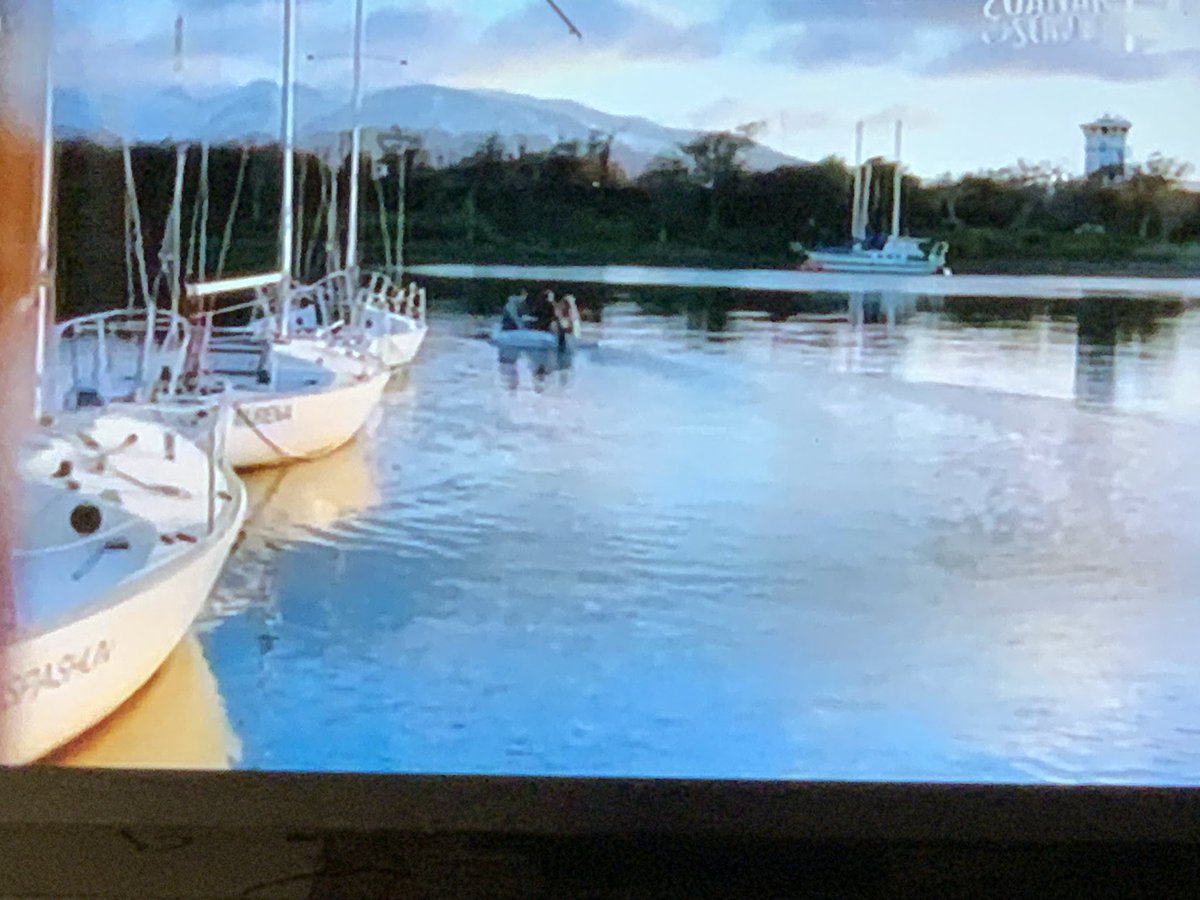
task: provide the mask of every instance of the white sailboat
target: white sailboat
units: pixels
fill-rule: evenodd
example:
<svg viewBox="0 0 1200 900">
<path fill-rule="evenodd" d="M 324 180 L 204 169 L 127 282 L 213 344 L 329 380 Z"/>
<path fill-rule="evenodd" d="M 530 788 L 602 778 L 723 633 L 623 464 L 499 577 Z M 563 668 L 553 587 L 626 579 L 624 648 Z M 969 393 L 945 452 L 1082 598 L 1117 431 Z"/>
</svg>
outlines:
<svg viewBox="0 0 1200 900">
<path fill-rule="evenodd" d="M 38 759 L 105 719 L 148 681 L 189 631 L 223 568 L 246 513 L 246 491 L 231 470 L 182 430 L 138 416 L 106 412 L 93 416 L 72 414 L 38 430 L 22 452 L 19 468 L 23 489 L 21 520 L 25 526 L 14 553 L 15 611 L 4 656 L 5 673 L 0 700 L 3 716 L 0 763 L 21 764 Z"/>
<path fill-rule="evenodd" d="M 292 311 L 311 316 L 309 300 L 293 286 L 295 95 L 295 0 L 285 0 L 282 105 L 283 173 L 278 272 L 186 285 L 186 298 L 200 311 L 189 321 L 179 318 L 178 271 L 172 273 L 172 311 L 167 314 L 156 309 L 152 292 L 145 290 L 146 309 L 86 317 L 65 323 L 58 331 L 71 379 L 66 405 L 103 405 L 120 401 L 150 406 L 191 404 L 221 392 L 233 409 L 229 432 L 222 442 L 227 459 L 238 470 L 308 460 L 341 447 L 357 435 L 381 401 L 390 374 L 380 360 L 331 334 L 305 334 L 292 323 Z M 181 165 L 171 221 L 177 227 L 180 220 Z M 178 236 L 165 257 L 177 266 L 180 256 Z M 133 182 L 127 153 L 127 182 Z"/>
<path fill-rule="evenodd" d="M 391 372 L 376 358 L 341 344 L 336 338 L 294 337 L 286 327 L 291 304 L 286 276 L 274 274 L 251 279 L 234 279 L 189 287 L 189 295 L 200 300 L 243 292 L 250 281 L 260 297 L 246 306 L 267 310 L 276 304 L 263 299 L 262 290 L 272 287 L 286 298 L 281 305 L 284 316 L 267 315 L 250 327 L 218 328 L 215 323 L 220 315 L 241 312 L 242 306 L 225 307 L 221 312 L 203 314 L 195 338 L 205 374 L 226 383 L 233 413 L 225 454 L 236 469 L 248 469 L 305 461 L 320 457 L 349 443 L 362 429 L 381 402 Z"/>
<path fill-rule="evenodd" d="M 412 281 L 406 287 L 396 282 L 403 265 L 398 259 L 396 274 L 361 269 L 359 258 L 359 240 L 361 193 L 363 60 L 365 20 L 365 0 L 356 0 L 353 55 L 353 84 L 347 244 L 344 270 L 333 272 L 314 285 L 297 289 L 295 298 L 308 304 L 313 313 L 308 318 L 298 315 L 288 324 L 293 334 L 325 338 L 335 335 L 346 344 L 371 354 L 393 369 L 408 365 L 416 359 L 428 335 L 426 290 Z M 403 224 L 398 224 L 398 246 L 403 247 Z M 330 214 L 336 217 L 336 205 L 332 205 Z"/>
<path fill-rule="evenodd" d="M 873 164 L 869 161 L 863 164 L 862 153 L 864 124 L 860 122 L 857 127 L 856 144 L 856 164 L 852 210 L 851 245 L 847 247 L 809 249 L 798 243 L 790 245 L 793 251 L 805 257 L 802 268 L 809 271 L 848 273 L 904 274 L 909 275 L 949 273 L 945 265 L 949 245 L 945 242 L 901 235 L 901 212 L 903 168 L 901 161 L 902 123 L 896 122 L 896 146 L 891 233 L 885 238 L 881 235 L 868 235 Z"/>
<path fill-rule="evenodd" d="M 184 637 L 207 599 L 239 532 L 246 510 L 246 491 L 231 470 L 219 461 L 219 414 L 198 404 L 179 421 L 103 411 L 71 413 L 54 419 L 42 417 L 15 455 L 19 498 L 9 572 L 14 601 L 4 628 L 3 668 L 0 677 L 0 765 L 32 763 L 93 727 L 122 705 L 150 679 Z M 50 191 L 53 151 L 50 78 L 47 66 L 42 140 L 41 219 L 38 236 L 40 269 L 39 302 L 47 316 L 54 301 L 50 288 Z M 41 0 L 27 0 L 16 20 L 24 26 L 0 40 L 21 40 L 26 46 L 43 38 L 47 61 L 52 7 Z M 36 381 L 41 374 L 43 332 L 39 324 Z"/>
</svg>

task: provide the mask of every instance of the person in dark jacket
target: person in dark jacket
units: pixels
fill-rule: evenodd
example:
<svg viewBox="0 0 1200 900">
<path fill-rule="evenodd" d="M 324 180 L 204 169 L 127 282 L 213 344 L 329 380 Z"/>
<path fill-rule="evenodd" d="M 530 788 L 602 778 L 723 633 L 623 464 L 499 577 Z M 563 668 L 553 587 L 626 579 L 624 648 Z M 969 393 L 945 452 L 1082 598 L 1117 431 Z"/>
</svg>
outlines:
<svg viewBox="0 0 1200 900">
<path fill-rule="evenodd" d="M 535 330 L 552 332 L 557 319 L 553 291 L 547 291 L 531 300 L 528 305 L 527 313 L 531 319 L 529 327 Z"/>
</svg>

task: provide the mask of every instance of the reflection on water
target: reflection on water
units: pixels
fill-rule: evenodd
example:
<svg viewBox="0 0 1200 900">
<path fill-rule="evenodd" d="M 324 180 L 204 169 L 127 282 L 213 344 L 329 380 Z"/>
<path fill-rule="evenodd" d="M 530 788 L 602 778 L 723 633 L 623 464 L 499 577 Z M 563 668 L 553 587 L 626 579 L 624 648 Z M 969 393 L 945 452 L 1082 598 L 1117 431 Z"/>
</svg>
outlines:
<svg viewBox="0 0 1200 900">
<path fill-rule="evenodd" d="M 426 353 L 368 438 L 329 460 L 255 478 L 259 508 L 221 586 L 202 638 L 244 746 L 243 766 L 288 769 L 652 776 L 1200 783 L 1196 583 L 1200 582 L 1200 478 L 1191 459 L 1200 434 L 1200 315 L 1178 303 L 924 299 L 917 303 L 882 295 L 789 297 L 581 288 L 591 341 L 563 371 L 532 357 L 506 358 L 478 337 L 509 286 L 488 286 L 436 317 Z"/>
<path fill-rule="evenodd" d="M 190 634 L 179 646 L 152 680 L 116 713 L 100 725 L 57 753 L 48 762 L 55 765 L 86 768 L 133 768 L 207 770 L 227 769 L 239 761 L 241 753 L 240 743 L 230 724 L 216 680 L 198 640 Z"/>
<path fill-rule="evenodd" d="M 569 382 L 574 357 L 574 353 L 555 350 L 503 349 L 498 350 L 499 370 L 504 384 L 511 390 L 515 391 L 521 388 L 523 379 L 527 379 L 533 390 L 539 393 L 545 389 L 548 379 L 554 376 L 559 386 L 566 386 Z"/>
<path fill-rule="evenodd" d="M 339 540 L 338 527 L 351 527 L 357 515 L 379 502 L 379 490 L 370 459 L 370 432 L 327 457 L 279 468 L 250 473 L 244 476 L 249 509 L 243 537 L 235 551 L 226 575 L 213 593 L 205 623 L 210 629 L 215 621 L 251 611 L 268 623 L 275 619 L 279 556 L 289 544 L 304 543 L 336 546 Z"/>
<path fill-rule="evenodd" d="M 377 503 L 379 493 L 368 459 L 368 440 L 353 442 L 329 456 L 286 467 L 247 474 L 244 479 L 248 497 L 248 515 L 254 527 L 248 531 L 254 538 L 278 541 L 303 540 L 306 534 L 320 533 Z"/>
</svg>

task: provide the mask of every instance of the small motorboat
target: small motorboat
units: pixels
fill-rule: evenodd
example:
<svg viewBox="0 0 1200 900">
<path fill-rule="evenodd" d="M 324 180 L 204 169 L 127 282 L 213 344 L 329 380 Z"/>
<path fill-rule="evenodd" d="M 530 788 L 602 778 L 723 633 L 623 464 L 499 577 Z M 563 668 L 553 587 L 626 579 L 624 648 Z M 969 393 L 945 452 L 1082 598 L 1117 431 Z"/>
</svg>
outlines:
<svg viewBox="0 0 1200 900">
<path fill-rule="evenodd" d="M 526 294 L 510 296 L 501 317 L 491 332 L 491 342 L 503 350 L 547 351 L 565 353 L 574 351 L 581 338 L 582 322 L 575 296 L 568 294 L 558 300 L 550 291 L 531 302 Z"/>
<path fill-rule="evenodd" d="M 94 410 L 45 421 L 22 448 L 18 458 L 20 527 L 13 555 L 14 604 L 6 641 L 0 699 L 0 764 L 22 764 L 38 760 L 104 720 L 149 681 L 184 638 L 206 602 L 243 524 L 247 498 L 241 482 L 220 459 L 218 414 L 213 410 L 196 410 L 181 427 L 157 418 Z"/>
</svg>

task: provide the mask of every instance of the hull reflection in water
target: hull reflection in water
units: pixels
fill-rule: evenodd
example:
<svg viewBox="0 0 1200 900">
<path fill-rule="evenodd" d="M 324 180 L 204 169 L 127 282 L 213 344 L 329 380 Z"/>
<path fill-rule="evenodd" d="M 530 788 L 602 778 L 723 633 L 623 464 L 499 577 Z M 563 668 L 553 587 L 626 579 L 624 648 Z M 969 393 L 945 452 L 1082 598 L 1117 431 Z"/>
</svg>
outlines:
<svg viewBox="0 0 1200 900">
<path fill-rule="evenodd" d="M 222 620 L 253 610 L 273 620 L 276 615 L 279 544 L 306 542 L 337 544 L 337 526 L 351 521 L 380 501 L 380 492 L 370 463 L 367 442 L 358 440 L 326 457 L 280 469 L 247 474 L 244 478 L 249 508 L 244 539 L 233 555 L 224 575 L 210 598 L 209 619 Z"/>
<path fill-rule="evenodd" d="M 241 759 L 240 743 L 229 721 L 216 679 L 197 639 L 189 634 L 152 680 L 122 708 L 102 724 L 61 750 L 47 761 L 54 765 L 83 768 L 131 768 L 209 770 L 229 769 Z"/>
<path fill-rule="evenodd" d="M 557 375 L 561 383 L 566 384 L 569 380 L 573 365 L 574 351 L 562 352 L 555 349 L 536 349 L 507 347 L 499 349 L 498 356 L 499 370 L 505 385 L 511 390 L 519 390 L 521 383 L 521 370 L 523 361 L 528 367 L 533 389 L 540 392 L 551 375 Z"/>
<path fill-rule="evenodd" d="M 297 464 L 280 470 L 251 473 L 244 478 L 248 499 L 248 539 L 301 540 L 315 532 L 322 532 L 378 503 L 379 493 L 368 459 L 368 451 L 365 441 L 355 441 L 331 455 L 318 460 Z"/>
</svg>

